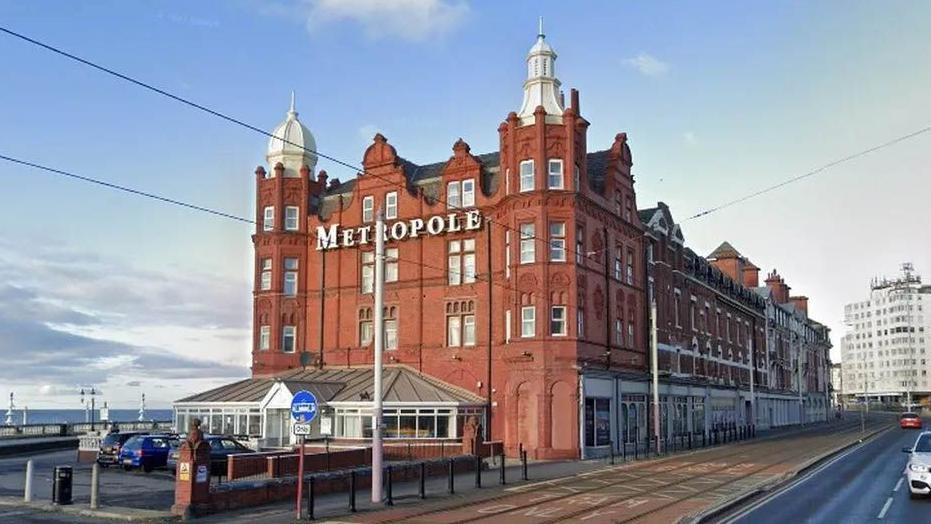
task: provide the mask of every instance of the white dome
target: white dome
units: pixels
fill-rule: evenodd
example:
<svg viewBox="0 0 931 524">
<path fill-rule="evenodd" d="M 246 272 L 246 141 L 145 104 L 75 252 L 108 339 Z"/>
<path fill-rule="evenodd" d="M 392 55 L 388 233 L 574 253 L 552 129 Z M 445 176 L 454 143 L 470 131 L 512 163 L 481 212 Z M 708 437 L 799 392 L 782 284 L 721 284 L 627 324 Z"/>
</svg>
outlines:
<svg viewBox="0 0 931 524">
<path fill-rule="evenodd" d="M 317 161 L 315 138 L 310 130 L 299 121 L 294 105 L 294 97 L 292 92 L 291 106 L 284 121 L 277 126 L 272 133 L 274 137 L 269 140 L 266 158 L 272 171 L 279 161 L 285 166 L 285 176 L 298 176 L 302 166 L 306 164 L 312 172 Z"/>
</svg>

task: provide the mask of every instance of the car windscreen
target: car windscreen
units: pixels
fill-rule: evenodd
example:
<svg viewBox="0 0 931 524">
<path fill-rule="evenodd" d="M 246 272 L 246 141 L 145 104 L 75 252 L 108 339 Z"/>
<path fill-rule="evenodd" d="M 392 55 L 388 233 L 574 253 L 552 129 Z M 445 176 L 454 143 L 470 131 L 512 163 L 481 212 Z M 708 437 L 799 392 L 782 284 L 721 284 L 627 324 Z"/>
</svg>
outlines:
<svg viewBox="0 0 931 524">
<path fill-rule="evenodd" d="M 916 419 L 920 417 L 917 414 L 913 413 L 906 413 L 901 415 L 902 420 L 903 419 Z"/>
<path fill-rule="evenodd" d="M 119 434 L 110 434 L 106 435 L 100 445 L 106 446 L 110 446 L 119 444 Z"/>
<path fill-rule="evenodd" d="M 918 439 L 915 445 L 914 450 L 916 452 L 931 452 L 931 434 L 922 434 Z"/>
<path fill-rule="evenodd" d="M 133 437 L 128 440 L 123 446 L 124 449 L 136 449 L 142 446 L 141 445 L 142 439 L 138 437 Z"/>
</svg>

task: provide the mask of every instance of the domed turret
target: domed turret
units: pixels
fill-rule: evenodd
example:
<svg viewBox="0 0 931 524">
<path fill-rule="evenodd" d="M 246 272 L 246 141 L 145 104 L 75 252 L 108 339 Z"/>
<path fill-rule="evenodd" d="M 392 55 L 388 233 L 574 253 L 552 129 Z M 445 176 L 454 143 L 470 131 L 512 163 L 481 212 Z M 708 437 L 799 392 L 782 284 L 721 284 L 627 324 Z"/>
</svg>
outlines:
<svg viewBox="0 0 931 524">
<path fill-rule="evenodd" d="M 546 121 L 553 123 L 561 123 L 564 109 L 561 94 L 559 90 L 560 82 L 555 75 L 555 62 L 557 55 L 550 45 L 546 43 L 541 16 L 537 40 L 528 53 L 527 62 L 528 71 L 526 80 L 524 84 L 524 94 L 522 106 L 518 114 L 522 125 L 532 124 L 534 120 L 534 112 L 538 106 L 542 106 L 547 114 Z"/>
<path fill-rule="evenodd" d="M 312 175 L 317 161 L 316 146 L 314 137 L 310 130 L 299 121 L 295 106 L 294 94 L 292 91 L 290 108 L 284 121 L 279 124 L 272 133 L 275 138 L 270 138 L 266 157 L 269 166 L 275 166 L 279 161 L 285 166 L 284 177 L 300 177 L 300 171 L 303 165 L 307 165 Z"/>
</svg>

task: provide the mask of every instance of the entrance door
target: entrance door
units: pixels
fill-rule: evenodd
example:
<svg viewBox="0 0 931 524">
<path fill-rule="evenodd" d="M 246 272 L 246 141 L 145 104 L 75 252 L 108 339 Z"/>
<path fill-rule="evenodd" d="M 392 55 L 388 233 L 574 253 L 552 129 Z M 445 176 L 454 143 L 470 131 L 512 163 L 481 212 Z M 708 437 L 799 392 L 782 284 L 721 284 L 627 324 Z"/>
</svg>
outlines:
<svg viewBox="0 0 931 524">
<path fill-rule="evenodd" d="M 289 442 L 290 419 L 290 413 L 288 409 L 268 409 L 266 412 L 266 424 L 265 433 L 266 445 L 270 447 L 283 447 L 287 446 Z"/>
</svg>

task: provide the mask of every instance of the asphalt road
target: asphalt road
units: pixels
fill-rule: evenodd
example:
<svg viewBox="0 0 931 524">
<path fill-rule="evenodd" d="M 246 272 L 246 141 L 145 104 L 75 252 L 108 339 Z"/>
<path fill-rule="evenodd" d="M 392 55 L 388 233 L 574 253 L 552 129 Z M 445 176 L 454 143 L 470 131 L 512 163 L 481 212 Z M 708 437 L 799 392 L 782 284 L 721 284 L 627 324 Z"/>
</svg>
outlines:
<svg viewBox="0 0 931 524">
<path fill-rule="evenodd" d="M 903 472 L 909 456 L 901 452 L 902 448 L 913 444 L 919 431 L 900 429 L 896 427 L 860 446 L 841 454 L 775 495 L 746 507 L 738 514 L 724 518 L 721 522 L 745 524 L 822 523 L 843 523 L 848 524 L 880 521 L 914 523 L 931 522 L 931 499 L 911 500 Z M 925 429 L 929 429 L 929 421 L 925 419 Z"/>
</svg>

